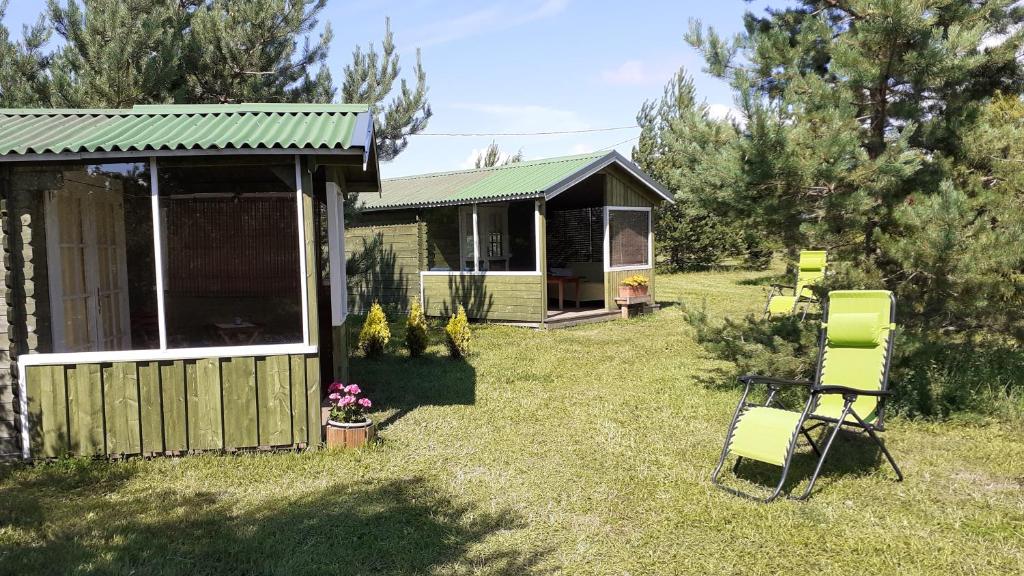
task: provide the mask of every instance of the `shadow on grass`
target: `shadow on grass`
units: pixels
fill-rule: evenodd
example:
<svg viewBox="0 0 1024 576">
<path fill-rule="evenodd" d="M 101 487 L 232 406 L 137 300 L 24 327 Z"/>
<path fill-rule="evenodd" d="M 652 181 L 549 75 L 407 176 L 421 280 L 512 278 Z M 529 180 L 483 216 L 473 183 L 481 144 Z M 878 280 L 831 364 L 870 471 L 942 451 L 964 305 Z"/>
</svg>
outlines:
<svg viewBox="0 0 1024 576">
<path fill-rule="evenodd" d="M 833 444 L 824 464 L 811 496 L 827 489 L 834 480 L 848 476 L 857 477 L 869 475 L 883 468 L 891 474 L 895 482 L 895 476 L 877 445 L 870 438 L 851 430 L 843 429 Z M 802 440 L 794 454 L 788 476 L 783 488 L 783 495 L 799 496 L 803 493 L 812 475 L 818 459 L 808 446 L 806 440 Z M 734 477 L 753 485 L 749 488 L 763 489 L 764 496 L 770 493 L 778 483 L 783 468 L 749 459 L 744 459 Z M 814 439 L 819 446 L 823 446 L 825 437 Z M 729 472 L 723 472 L 728 480 Z"/>
<path fill-rule="evenodd" d="M 511 511 L 482 511 L 441 496 L 422 478 L 411 478 L 374 485 L 342 481 L 312 494 L 295 497 L 284 496 L 262 507 L 238 510 L 237 501 L 209 491 L 119 490 L 127 476 L 95 484 L 79 485 L 62 470 L 28 472 L 29 482 L 10 481 L 0 492 L 4 510 L 0 530 L 0 564 L 6 574 L 80 573 L 207 574 L 427 574 L 453 564 L 469 573 L 469 566 L 486 566 L 501 574 L 530 573 L 546 553 L 510 549 L 470 556 L 470 549 L 498 531 L 519 529 L 523 522 Z M 95 469 L 106 470 L 127 466 L 93 463 Z"/>
</svg>

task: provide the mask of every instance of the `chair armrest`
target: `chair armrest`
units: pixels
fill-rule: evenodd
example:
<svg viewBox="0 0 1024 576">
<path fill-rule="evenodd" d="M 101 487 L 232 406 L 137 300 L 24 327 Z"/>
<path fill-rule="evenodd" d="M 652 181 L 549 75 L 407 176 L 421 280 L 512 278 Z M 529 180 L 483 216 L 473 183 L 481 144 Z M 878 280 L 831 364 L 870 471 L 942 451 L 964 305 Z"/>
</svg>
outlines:
<svg viewBox="0 0 1024 576">
<path fill-rule="evenodd" d="M 891 392 L 887 390 L 863 390 L 837 385 L 821 385 L 811 389 L 811 393 L 835 393 L 847 395 L 860 395 L 878 397 L 886 397 L 891 395 Z"/>
<path fill-rule="evenodd" d="M 770 284 L 770 286 L 774 288 L 782 289 L 786 289 L 795 290 L 795 285 L 787 285 L 775 283 Z"/>
<path fill-rule="evenodd" d="M 745 384 L 762 383 L 768 384 L 772 386 L 796 386 L 809 387 L 813 385 L 813 382 L 808 380 L 790 380 L 764 376 L 758 375 L 744 375 L 739 377 L 739 381 Z"/>
</svg>

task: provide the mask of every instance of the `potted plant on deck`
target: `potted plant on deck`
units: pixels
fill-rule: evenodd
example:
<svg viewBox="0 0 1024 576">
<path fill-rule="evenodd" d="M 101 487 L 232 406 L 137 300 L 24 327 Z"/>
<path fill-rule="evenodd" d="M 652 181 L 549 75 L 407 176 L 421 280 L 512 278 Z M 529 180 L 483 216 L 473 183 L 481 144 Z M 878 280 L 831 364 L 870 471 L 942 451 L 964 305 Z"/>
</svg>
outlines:
<svg viewBox="0 0 1024 576">
<path fill-rule="evenodd" d="M 354 384 L 345 385 L 340 382 L 335 382 L 330 385 L 327 401 L 329 408 L 329 413 L 325 427 L 326 444 L 329 448 L 338 447 L 351 448 L 363 446 L 375 436 L 375 425 L 367 415 L 367 411 L 372 405 L 370 399 L 362 396 L 362 391 L 358 385 Z"/>
<path fill-rule="evenodd" d="M 626 298 L 644 296 L 648 294 L 649 286 L 649 278 L 639 274 L 634 274 L 621 281 L 618 289 L 620 298 Z"/>
</svg>

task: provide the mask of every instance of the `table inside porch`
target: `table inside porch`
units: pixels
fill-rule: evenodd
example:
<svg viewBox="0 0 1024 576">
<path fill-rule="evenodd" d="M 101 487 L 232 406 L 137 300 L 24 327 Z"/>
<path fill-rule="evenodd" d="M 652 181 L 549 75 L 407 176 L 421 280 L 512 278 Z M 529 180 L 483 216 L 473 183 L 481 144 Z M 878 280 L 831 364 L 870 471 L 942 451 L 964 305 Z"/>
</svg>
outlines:
<svg viewBox="0 0 1024 576">
<path fill-rule="evenodd" d="M 564 310 L 564 300 L 565 284 L 574 284 L 575 308 L 580 309 L 580 282 L 584 279 L 579 276 L 547 276 L 547 284 L 556 284 L 558 288 L 558 310 Z"/>
</svg>

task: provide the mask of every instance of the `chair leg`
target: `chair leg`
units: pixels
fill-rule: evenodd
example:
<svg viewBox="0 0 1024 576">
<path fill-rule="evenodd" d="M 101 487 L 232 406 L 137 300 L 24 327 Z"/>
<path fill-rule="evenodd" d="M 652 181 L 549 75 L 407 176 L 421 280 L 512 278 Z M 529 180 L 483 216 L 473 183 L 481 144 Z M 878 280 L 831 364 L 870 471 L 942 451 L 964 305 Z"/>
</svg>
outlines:
<svg viewBox="0 0 1024 576">
<path fill-rule="evenodd" d="M 821 452 L 818 447 L 809 433 L 806 429 L 801 429 L 802 435 L 806 438 L 815 454 L 820 458 L 821 456 Z"/>
<path fill-rule="evenodd" d="M 867 433 L 875 442 L 879 447 L 886 458 L 892 467 L 897 476 L 897 481 L 902 482 L 904 477 L 900 469 L 897 465 L 893 457 L 884 444 L 881 438 L 878 436 L 873 427 L 868 425 L 854 412 L 855 417 Z"/>
<path fill-rule="evenodd" d="M 812 491 L 828 453 L 834 441 L 838 435 L 841 429 L 846 417 L 850 412 L 853 401 L 852 398 L 846 400 L 843 410 L 828 440 L 823 447 L 820 453 L 817 464 L 807 487 L 803 493 L 794 499 L 800 500 L 804 500 L 809 497 Z"/>
</svg>

